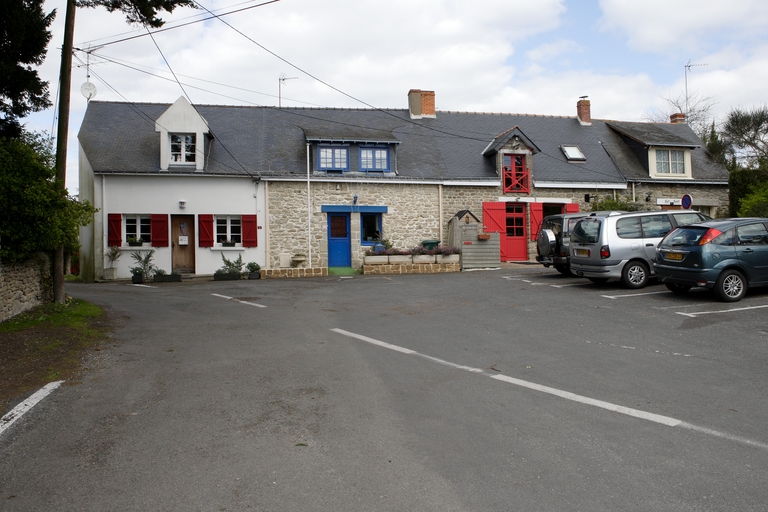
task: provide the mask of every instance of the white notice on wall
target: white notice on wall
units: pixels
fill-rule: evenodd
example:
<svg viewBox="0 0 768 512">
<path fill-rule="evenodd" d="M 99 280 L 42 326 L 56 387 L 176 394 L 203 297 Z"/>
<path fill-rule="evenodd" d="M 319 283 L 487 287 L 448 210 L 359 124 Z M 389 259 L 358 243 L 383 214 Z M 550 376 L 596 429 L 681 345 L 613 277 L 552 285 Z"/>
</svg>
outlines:
<svg viewBox="0 0 768 512">
<path fill-rule="evenodd" d="M 188 236 L 179 236 L 179 242 L 178 242 L 180 246 L 184 246 L 188 245 Z"/>
</svg>

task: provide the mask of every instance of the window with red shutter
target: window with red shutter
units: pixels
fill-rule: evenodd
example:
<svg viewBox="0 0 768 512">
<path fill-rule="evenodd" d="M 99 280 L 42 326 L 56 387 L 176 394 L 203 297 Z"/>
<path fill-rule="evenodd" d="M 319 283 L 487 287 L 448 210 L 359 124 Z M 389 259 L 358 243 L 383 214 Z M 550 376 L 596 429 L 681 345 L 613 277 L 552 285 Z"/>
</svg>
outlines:
<svg viewBox="0 0 768 512">
<path fill-rule="evenodd" d="M 257 215 L 242 215 L 242 241 L 243 247 L 258 247 L 257 226 Z"/>
<path fill-rule="evenodd" d="M 108 216 L 108 246 L 122 246 L 122 214 L 116 214 L 110 213 Z"/>
<path fill-rule="evenodd" d="M 201 214 L 198 216 L 199 238 L 199 247 L 214 247 L 214 224 L 213 220 L 214 218 L 212 214 Z"/>
</svg>

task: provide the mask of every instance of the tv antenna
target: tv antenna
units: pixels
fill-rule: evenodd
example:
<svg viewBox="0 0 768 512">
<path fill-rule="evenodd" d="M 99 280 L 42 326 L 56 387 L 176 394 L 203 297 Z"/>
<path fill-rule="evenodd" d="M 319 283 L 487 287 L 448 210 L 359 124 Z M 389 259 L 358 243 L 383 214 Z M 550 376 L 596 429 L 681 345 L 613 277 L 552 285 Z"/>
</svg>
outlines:
<svg viewBox="0 0 768 512">
<path fill-rule="evenodd" d="M 288 77 L 283 73 L 282 73 L 279 78 L 279 107 L 281 107 L 282 106 L 281 101 L 282 95 L 281 91 L 283 83 L 288 80 L 298 79 L 300 77 Z"/>
<path fill-rule="evenodd" d="M 86 72 L 87 76 L 86 81 L 81 87 L 81 94 L 89 101 L 96 96 L 97 92 L 97 88 L 94 84 L 90 82 L 90 55 L 92 51 L 103 47 L 101 46 L 94 48 L 90 48 L 86 53 Z"/>
<path fill-rule="evenodd" d="M 686 112 L 685 113 L 687 119 L 688 115 L 689 107 L 688 82 L 688 74 L 691 67 L 696 67 L 709 65 L 707 63 L 699 64 L 692 64 L 690 59 L 685 66 L 685 108 Z"/>
</svg>

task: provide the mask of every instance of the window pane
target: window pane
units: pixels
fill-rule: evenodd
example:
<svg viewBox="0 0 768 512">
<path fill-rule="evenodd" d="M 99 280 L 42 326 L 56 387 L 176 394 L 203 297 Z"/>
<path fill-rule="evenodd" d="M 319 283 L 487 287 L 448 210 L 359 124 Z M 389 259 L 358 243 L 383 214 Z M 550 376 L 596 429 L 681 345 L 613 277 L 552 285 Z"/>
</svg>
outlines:
<svg viewBox="0 0 768 512">
<path fill-rule="evenodd" d="M 346 218 L 341 216 L 334 216 L 330 218 L 331 224 L 330 228 L 331 234 L 329 235 L 333 238 L 347 238 L 347 225 Z"/>
<path fill-rule="evenodd" d="M 216 241 L 219 243 L 226 241 L 228 239 L 227 224 L 227 217 L 216 217 Z"/>
<path fill-rule="evenodd" d="M 241 226 L 241 219 L 238 217 L 229 217 L 230 227 L 230 240 L 237 243 L 241 243 L 241 235 L 242 231 Z"/>
<path fill-rule="evenodd" d="M 662 237 L 672 229 L 671 223 L 667 216 L 668 215 L 655 215 L 646 217 L 642 217 L 641 221 L 643 230 L 643 234 L 645 238 L 653 238 Z"/>
<path fill-rule="evenodd" d="M 369 169 L 373 168 L 373 150 L 369 149 L 361 149 L 361 169 Z"/>
<path fill-rule="evenodd" d="M 137 223 L 137 219 L 134 217 L 126 217 L 125 221 L 126 223 L 126 238 L 132 238 L 130 237 L 138 238 L 139 236 Z"/>
<path fill-rule="evenodd" d="M 671 173 L 676 174 L 685 174 L 684 163 L 684 152 L 680 150 L 671 150 L 670 153 L 670 161 Z"/>
<path fill-rule="evenodd" d="M 381 237 L 380 232 L 380 222 L 381 214 L 361 214 L 362 236 L 362 244 L 372 244 L 380 240 Z"/>
<path fill-rule="evenodd" d="M 187 135 L 184 137 L 185 145 L 185 162 L 190 163 L 195 163 L 195 157 L 196 137 L 193 133 L 192 135 Z"/>
<path fill-rule="evenodd" d="M 642 238 L 640 226 L 640 218 L 628 218 L 626 219 L 621 219 L 617 221 L 616 228 L 618 236 L 622 238 L 629 238 L 631 239 Z"/>
<path fill-rule="evenodd" d="M 656 159 L 657 173 L 670 173 L 669 160 L 669 150 L 656 150 Z"/>
<path fill-rule="evenodd" d="M 143 216 L 140 220 L 140 235 L 143 242 L 151 242 L 151 219 Z"/>
<path fill-rule="evenodd" d="M 768 241 L 768 232 L 762 223 L 755 224 L 751 224 L 737 227 L 737 231 L 738 243 L 741 245 L 765 245 Z"/>
</svg>

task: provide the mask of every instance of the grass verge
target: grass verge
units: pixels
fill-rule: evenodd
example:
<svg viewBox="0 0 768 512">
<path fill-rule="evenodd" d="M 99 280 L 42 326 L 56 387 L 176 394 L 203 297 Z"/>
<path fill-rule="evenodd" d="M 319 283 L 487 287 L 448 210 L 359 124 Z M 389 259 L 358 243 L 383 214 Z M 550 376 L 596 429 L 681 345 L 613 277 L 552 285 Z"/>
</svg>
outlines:
<svg viewBox="0 0 768 512">
<path fill-rule="evenodd" d="M 4 415 L 13 403 L 50 382 L 58 380 L 73 380 L 82 369 L 84 363 L 93 350 L 100 350 L 99 346 L 108 336 L 109 329 L 104 311 L 97 306 L 81 300 L 70 299 L 64 304 L 45 304 L 0 324 L 0 415 Z"/>
</svg>

